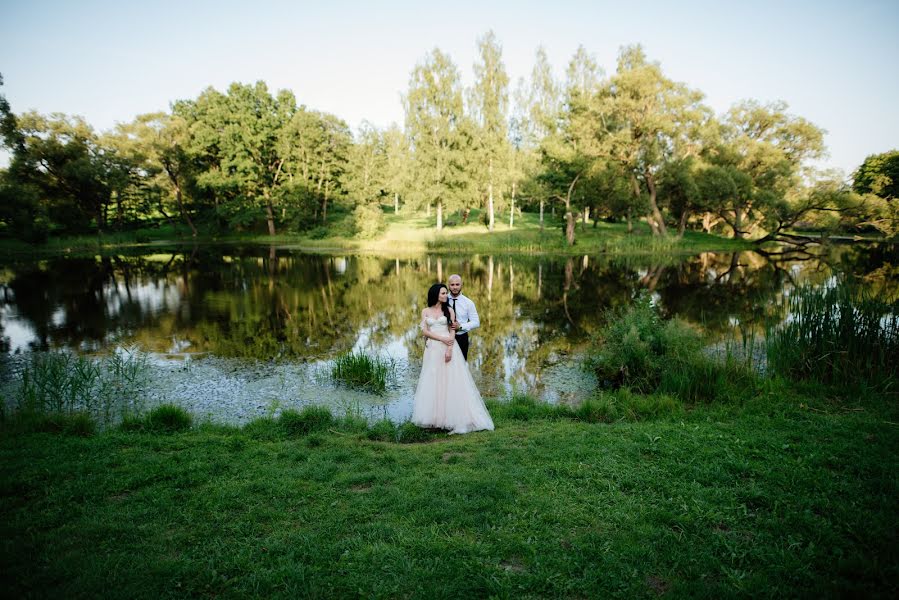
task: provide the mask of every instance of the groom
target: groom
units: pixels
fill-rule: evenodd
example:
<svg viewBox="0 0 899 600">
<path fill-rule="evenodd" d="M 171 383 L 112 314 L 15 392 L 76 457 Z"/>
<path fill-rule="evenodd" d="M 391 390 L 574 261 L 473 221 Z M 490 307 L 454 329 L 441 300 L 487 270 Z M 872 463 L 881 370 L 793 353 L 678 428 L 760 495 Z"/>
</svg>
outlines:
<svg viewBox="0 0 899 600">
<path fill-rule="evenodd" d="M 449 292 L 448 305 L 454 309 L 456 318 L 456 339 L 466 361 L 469 347 L 469 338 L 468 333 L 472 330 L 479 327 L 480 323 L 474 302 L 467 297 L 461 294 L 463 284 L 461 276 L 457 274 L 449 276 L 448 285 Z"/>
</svg>

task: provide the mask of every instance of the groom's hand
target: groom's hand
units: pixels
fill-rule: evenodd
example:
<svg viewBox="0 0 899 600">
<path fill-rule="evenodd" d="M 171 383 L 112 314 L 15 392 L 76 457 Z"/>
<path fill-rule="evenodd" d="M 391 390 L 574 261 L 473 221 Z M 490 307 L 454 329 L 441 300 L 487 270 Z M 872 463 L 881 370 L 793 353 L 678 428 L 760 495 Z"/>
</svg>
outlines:
<svg viewBox="0 0 899 600">
<path fill-rule="evenodd" d="M 451 348 L 455 341 L 454 336 L 451 336 L 446 339 L 445 339 L 443 343 L 444 343 L 449 347 Z"/>
</svg>

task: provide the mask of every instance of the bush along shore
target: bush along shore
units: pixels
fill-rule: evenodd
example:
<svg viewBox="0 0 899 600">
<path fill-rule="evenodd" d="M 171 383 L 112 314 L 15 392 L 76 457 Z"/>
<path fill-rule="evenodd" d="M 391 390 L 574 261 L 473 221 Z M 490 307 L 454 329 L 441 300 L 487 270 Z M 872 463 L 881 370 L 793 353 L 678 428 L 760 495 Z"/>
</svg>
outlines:
<svg viewBox="0 0 899 600">
<path fill-rule="evenodd" d="M 241 428 L 195 422 L 179 407 L 160 406 L 97 431 L 94 420 L 78 410 L 5 413 L 0 442 L 2 561 L 9 596 L 49 596 L 419 597 L 545 596 L 607 597 L 894 597 L 899 583 L 899 549 L 895 543 L 899 492 L 899 444 L 895 374 L 895 312 L 892 305 L 845 293 L 793 295 L 809 316 L 847 302 L 861 323 L 877 312 L 878 330 L 830 327 L 811 317 L 803 335 L 783 327 L 769 331 L 766 373 L 745 359 L 709 357 L 696 333 L 680 322 L 662 320 L 646 298 L 627 311 L 608 315 L 608 325 L 588 361 L 606 387 L 578 407 L 546 405 L 524 395 L 487 403 L 498 428 L 494 432 L 455 436 L 388 421 L 372 423 L 313 407 L 256 420 Z M 845 370 L 838 380 L 821 379 L 809 366 L 831 359 L 834 336 L 853 349 L 841 361 L 869 355 L 864 343 L 884 351 L 866 369 Z M 791 351 L 785 354 L 777 333 L 794 336 Z"/>
</svg>

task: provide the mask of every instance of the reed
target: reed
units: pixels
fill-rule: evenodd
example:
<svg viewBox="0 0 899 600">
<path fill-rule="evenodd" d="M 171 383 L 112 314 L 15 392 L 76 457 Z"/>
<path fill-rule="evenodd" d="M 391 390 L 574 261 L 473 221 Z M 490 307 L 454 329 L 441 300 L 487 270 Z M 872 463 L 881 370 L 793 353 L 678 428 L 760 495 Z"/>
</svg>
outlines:
<svg viewBox="0 0 899 600">
<path fill-rule="evenodd" d="M 375 356 L 370 356 L 363 352 L 353 352 L 340 355 L 336 358 L 331 370 L 331 379 L 352 388 L 365 390 L 373 393 L 380 394 L 386 390 L 388 379 L 394 374 L 394 366 L 392 361 Z"/>
<path fill-rule="evenodd" d="M 146 356 L 135 351 L 117 353 L 105 358 L 96 359 L 65 352 L 35 353 L 24 367 L 13 387 L 14 405 L 17 413 L 33 415 L 67 415 L 83 413 L 105 426 L 121 419 L 128 415 L 142 412 L 148 380 L 148 366 Z"/>
<path fill-rule="evenodd" d="M 879 296 L 846 282 L 840 282 L 835 286 L 827 288 L 804 286 L 797 288 L 782 300 L 781 307 L 786 316 L 783 322 L 768 328 L 766 338 L 767 365 L 770 371 L 789 379 L 817 382 L 841 388 L 860 386 L 882 392 L 893 391 L 899 376 L 899 304 L 896 300 Z"/>
</svg>

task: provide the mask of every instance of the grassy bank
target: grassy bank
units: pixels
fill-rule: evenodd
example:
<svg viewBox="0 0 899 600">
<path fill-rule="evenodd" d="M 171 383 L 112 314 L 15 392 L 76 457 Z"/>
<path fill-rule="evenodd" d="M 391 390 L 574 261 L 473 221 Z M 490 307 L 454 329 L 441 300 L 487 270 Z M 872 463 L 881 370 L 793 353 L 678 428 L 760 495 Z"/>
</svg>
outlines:
<svg viewBox="0 0 899 600">
<path fill-rule="evenodd" d="M 193 596 L 260 597 L 511 597 L 653 597 L 657 596 L 892 597 L 899 580 L 899 552 L 896 545 L 899 438 L 875 408 L 819 404 L 813 409 L 800 397 L 765 398 L 728 412 L 706 408 L 656 420 L 597 423 L 556 417 L 527 403 L 492 405 L 497 431 L 453 437 L 428 435 L 412 445 L 381 441 L 373 433 L 331 423 L 327 429 L 285 428 L 275 421 L 261 421 L 243 429 L 204 426 L 176 434 L 112 431 L 87 437 L 19 431 L 0 438 L 2 565 L 7 596 L 159 598 Z"/>
<path fill-rule="evenodd" d="M 428 252 L 511 253 L 582 255 L 602 253 L 616 254 L 693 253 L 708 251 L 735 251 L 752 248 L 752 243 L 696 232 L 686 232 L 683 238 L 672 236 L 662 239 L 652 236 L 646 223 L 636 223 L 633 232 L 629 233 L 625 224 L 600 222 L 578 225 L 575 246 L 568 246 L 564 238 L 561 220 L 547 215 L 541 231 L 538 214 L 524 213 L 511 229 L 507 222 L 498 222 L 493 233 L 478 221 L 478 211 L 473 211 L 469 222 L 464 225 L 453 221 L 439 233 L 434 229 L 434 219 L 418 215 L 390 214 L 385 215 L 386 228 L 375 238 L 364 240 L 353 237 L 352 227 L 342 220 L 329 227 L 298 234 L 261 235 L 250 233 L 228 235 L 206 232 L 193 239 L 186 227 L 168 225 L 100 236 L 53 238 L 41 245 L 32 245 L 12 240 L 0 241 L 0 253 L 11 255 L 31 253 L 46 254 L 72 253 L 76 254 L 108 252 L 130 248 L 157 247 L 162 245 L 224 243 L 250 243 L 271 244 L 314 252 L 346 251 L 380 254 L 418 254 Z"/>
</svg>

